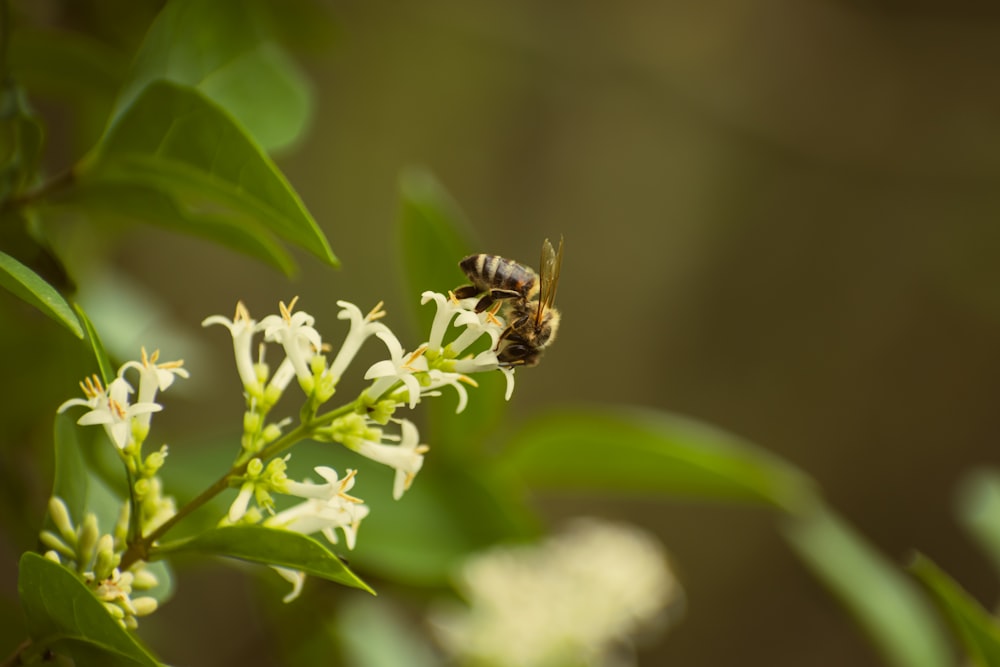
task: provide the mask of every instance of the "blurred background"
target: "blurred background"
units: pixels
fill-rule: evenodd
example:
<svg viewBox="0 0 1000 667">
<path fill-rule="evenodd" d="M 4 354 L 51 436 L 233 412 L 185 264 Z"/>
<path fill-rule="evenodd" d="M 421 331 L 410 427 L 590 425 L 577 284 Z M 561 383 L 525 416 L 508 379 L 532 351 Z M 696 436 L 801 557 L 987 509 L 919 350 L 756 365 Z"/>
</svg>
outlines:
<svg viewBox="0 0 1000 667">
<path fill-rule="evenodd" d="M 558 304 L 564 316 L 559 338 L 539 368 L 520 372 L 508 420 L 514 424 L 557 404 L 635 404 L 684 413 L 740 434 L 798 465 L 816 479 L 830 502 L 897 563 L 919 547 L 990 607 L 998 582 L 953 516 L 956 493 L 964 475 L 996 461 L 1000 421 L 1000 87 L 1000 11 L 990 4 L 844 0 L 735 2 L 467 2 L 434 0 L 421 3 L 328 2 L 312 6 L 317 21 L 291 41 L 315 88 L 315 114 L 308 136 L 277 158 L 345 265 L 337 272 L 300 253 L 301 275 L 293 282 L 259 263 L 207 243 L 147 227 L 130 228 L 124 241 L 108 248 L 119 281 L 149 311 L 145 342 L 169 359 L 184 355 L 192 374 L 183 403 L 164 415 L 161 437 L 172 443 L 199 429 L 192 415 L 218 421 L 220 396 L 235 420 L 240 408 L 226 340 L 198 326 L 209 313 L 230 315 L 238 298 L 260 315 L 293 296 L 321 322 L 334 323 L 338 298 L 368 306 L 384 298 L 391 326 L 405 330 L 407 308 L 420 294 L 402 289 L 395 232 L 400 172 L 413 164 L 428 168 L 458 201 L 485 251 L 536 265 L 542 238 L 564 235 L 566 247 Z M 776 533 L 774 517 L 761 511 L 644 499 L 554 495 L 534 498 L 551 524 L 582 513 L 626 520 L 656 531 L 672 553 L 688 597 L 687 614 L 665 639 L 641 650 L 639 664 L 813 666 L 882 664 L 848 617 L 802 567 Z M 214 572 L 183 573 L 178 597 L 162 611 L 165 629 L 186 622 L 184 647 L 170 646 L 179 664 L 248 664 L 257 649 L 246 638 L 269 619 L 233 616 L 231 637 L 222 640 L 195 621 L 207 609 L 229 619 L 233 598 L 202 599 L 197 591 L 226 583 L 231 596 L 243 596 L 244 576 Z M 48 472 L 30 467 L 28 444 L 7 449 L 5 468 L 19 472 L 4 494 L 31 498 L 29 514 L 7 513 L 2 558 L 4 595 L 13 596 L 17 554 L 30 546 L 48 493 Z M 157 7 L 93 0 L 74 10 L 33 10 L 43 19 L 95 21 L 124 53 L 143 36 L 134 28 Z M 28 385 L 58 403 L 72 395 L 82 370 L 69 364 Z M 47 416 L 11 415 L 8 440 L 23 444 L 49 438 Z M 80 153 L 54 130 L 49 159 L 66 165 Z M 4 293 L 0 298 L 2 318 L 42 318 Z M 57 101 L 38 104 L 56 123 L 68 113 Z M 13 370 L 30 370 L 38 348 L 11 361 Z M 163 317 L 184 354 L 166 348 Z M 29 345 L 8 330 L 4 345 Z"/>
</svg>

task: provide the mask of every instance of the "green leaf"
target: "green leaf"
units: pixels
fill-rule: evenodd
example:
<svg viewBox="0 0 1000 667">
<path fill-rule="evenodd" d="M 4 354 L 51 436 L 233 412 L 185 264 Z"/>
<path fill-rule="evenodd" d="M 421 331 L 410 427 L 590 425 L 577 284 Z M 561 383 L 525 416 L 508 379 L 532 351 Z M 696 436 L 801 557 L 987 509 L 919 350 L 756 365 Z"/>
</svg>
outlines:
<svg viewBox="0 0 1000 667">
<path fill-rule="evenodd" d="M 996 570 L 1000 573 L 1000 474 L 992 470 L 982 470 L 969 475 L 962 483 L 959 494 L 959 517 L 966 528 L 974 537 L 990 558 Z"/>
<path fill-rule="evenodd" d="M 454 201 L 430 173 L 422 169 L 412 168 L 402 174 L 400 181 L 400 210 L 398 218 L 398 232 L 406 294 L 417 304 L 420 293 L 427 290 L 443 292 L 468 282 L 458 265 L 460 260 L 470 253 L 470 246 L 468 226 Z M 421 332 L 429 332 L 435 309 L 428 305 L 416 311 Z"/>
<path fill-rule="evenodd" d="M 968 654 L 976 664 L 985 667 L 1000 667 L 1000 629 L 997 625 L 997 620 L 993 617 L 949 576 L 924 555 L 918 553 L 909 567 L 910 571 L 924 584 L 960 639 Z"/>
<path fill-rule="evenodd" d="M 96 186 L 135 186 L 167 193 L 176 207 L 186 213 L 177 223 L 193 233 L 211 236 L 222 242 L 233 243 L 233 228 L 244 226 L 255 236 L 260 229 L 302 247 L 335 267 L 338 263 L 320 229 L 293 189 L 271 160 L 244 133 L 223 110 L 194 89 L 163 81 L 150 83 L 110 129 L 95 153 L 82 165 L 78 174 L 78 187 L 83 191 Z M 162 222 L 161 215 L 153 215 L 153 222 Z M 122 212 L 133 213 L 134 204 Z M 215 224 L 195 224 L 207 220 Z"/>
<path fill-rule="evenodd" d="M 0 203 L 23 192 L 35 179 L 43 145 L 44 131 L 42 125 L 28 103 L 23 91 L 11 80 L 0 85 Z"/>
<path fill-rule="evenodd" d="M 66 300 L 50 285 L 33 271 L 7 254 L 0 252 L 0 285 L 12 293 L 33 306 L 67 328 L 78 338 L 83 339 L 84 335 L 80 324 Z"/>
<path fill-rule="evenodd" d="M 775 456 L 733 435 L 706 424 L 673 414 L 635 408 L 580 407 L 550 413 L 528 424 L 514 437 L 502 461 L 503 471 L 519 476 L 531 487 L 549 489 L 657 494 L 713 500 L 765 504 L 791 510 L 807 505 L 813 497 L 812 483 L 804 474 Z"/>
<path fill-rule="evenodd" d="M 77 577 L 63 566 L 34 553 L 25 553 L 20 560 L 18 587 L 29 634 L 32 640 L 31 652 L 39 656 L 47 649 L 70 656 L 80 665 L 105 665 L 110 666 L 139 665 L 156 666 L 160 664 L 146 649 L 107 612 L 103 605 Z"/>
<path fill-rule="evenodd" d="M 33 91 L 77 98 L 99 98 L 110 110 L 110 104 L 120 88 L 128 67 L 128 55 L 118 51 L 88 34 L 66 30 L 41 30 L 20 25 L 10 36 L 10 68 L 18 80 Z"/>
<path fill-rule="evenodd" d="M 116 373 L 95 327 L 83 309 L 79 304 L 74 304 L 73 307 L 83 326 L 85 333 L 85 339 L 91 350 L 98 365 L 102 381 L 105 387 L 116 377 Z"/>
<path fill-rule="evenodd" d="M 75 525 L 79 525 L 82 521 L 85 510 L 88 491 L 89 479 L 78 436 L 79 431 L 74 419 L 64 413 L 56 415 L 54 427 L 54 478 L 52 495 L 61 498 L 68 508 Z"/>
<path fill-rule="evenodd" d="M 152 556 L 157 558 L 178 553 L 202 553 L 233 558 L 270 565 L 275 565 L 300 570 L 306 573 L 374 593 L 370 587 L 347 568 L 343 562 L 323 545 L 310 537 L 295 532 L 259 526 L 227 526 L 210 530 L 190 539 L 159 547 Z"/>
<path fill-rule="evenodd" d="M 944 667 L 951 664 L 949 647 L 926 601 L 912 583 L 838 516 L 817 504 L 814 509 L 789 518 L 783 533 L 795 552 L 812 571 L 848 609 L 879 650 L 888 664 L 897 667 Z"/>
<path fill-rule="evenodd" d="M 167 4 L 152 25 L 134 62 L 128 82 L 119 99 L 113 118 L 122 115 L 146 86 L 155 80 L 164 79 L 197 89 L 232 115 L 263 148 L 270 150 L 289 145 L 301 136 L 311 115 L 312 99 L 309 83 L 286 53 L 269 40 L 257 3 L 244 0 L 176 0 Z"/>
<path fill-rule="evenodd" d="M 534 533 L 537 527 L 513 489 L 500 484 L 501 480 L 483 479 L 482 470 L 473 466 L 447 465 L 435 458 L 435 466 L 425 466 L 417 480 L 400 501 L 391 500 L 391 475 L 377 476 L 379 472 L 363 464 L 358 476 L 365 480 L 365 500 L 372 510 L 362 526 L 357 547 L 351 557 L 365 568 L 389 579 L 427 586 L 446 585 L 457 566 L 471 554 L 501 541 L 523 538 Z"/>
<path fill-rule="evenodd" d="M 142 183 L 87 182 L 85 186 L 57 203 L 72 206 L 73 212 L 83 212 L 97 219 L 119 219 L 125 222 L 140 220 L 172 231 L 186 233 L 213 241 L 264 262 L 288 275 L 295 273 L 295 263 L 273 234 L 262 224 L 223 212 L 189 207 L 184 197 L 175 195 Z"/>
</svg>

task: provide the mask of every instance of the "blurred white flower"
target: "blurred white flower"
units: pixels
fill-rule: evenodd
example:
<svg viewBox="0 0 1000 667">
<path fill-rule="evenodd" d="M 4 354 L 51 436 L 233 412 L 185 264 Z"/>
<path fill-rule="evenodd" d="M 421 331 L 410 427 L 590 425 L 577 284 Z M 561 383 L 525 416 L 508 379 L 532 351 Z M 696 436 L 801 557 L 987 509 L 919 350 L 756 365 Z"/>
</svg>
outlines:
<svg viewBox="0 0 1000 667">
<path fill-rule="evenodd" d="M 642 630 L 664 619 L 667 607 L 681 599 L 681 590 L 667 563 L 666 553 L 651 535 L 631 526 L 589 519 L 576 521 L 563 533 L 537 545 L 498 548 L 469 559 L 461 572 L 458 585 L 469 605 L 464 608 L 441 608 L 432 614 L 432 623 L 442 646 L 458 660 L 500 667 L 562 667 L 566 665 L 604 666 L 610 664 L 614 652 Z"/>
</svg>

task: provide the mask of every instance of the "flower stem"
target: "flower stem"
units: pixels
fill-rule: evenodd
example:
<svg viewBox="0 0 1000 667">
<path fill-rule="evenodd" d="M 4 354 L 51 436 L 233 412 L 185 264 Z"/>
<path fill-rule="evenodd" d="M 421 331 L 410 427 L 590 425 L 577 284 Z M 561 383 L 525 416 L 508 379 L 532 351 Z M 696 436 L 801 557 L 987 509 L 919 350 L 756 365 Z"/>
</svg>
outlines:
<svg viewBox="0 0 1000 667">
<path fill-rule="evenodd" d="M 195 498 L 182 507 L 169 519 L 148 534 L 131 543 L 123 555 L 119 567 L 123 572 L 139 560 L 149 560 L 151 550 L 155 542 L 159 539 L 184 518 L 207 503 L 216 496 L 229 488 L 231 480 L 239 477 L 245 473 L 250 461 L 235 466 L 222 476 Z M 355 410 L 360 402 L 360 398 L 314 418 L 308 423 L 299 425 L 260 451 L 255 458 L 265 461 L 280 454 L 298 442 L 307 438 L 317 428 Z"/>
</svg>

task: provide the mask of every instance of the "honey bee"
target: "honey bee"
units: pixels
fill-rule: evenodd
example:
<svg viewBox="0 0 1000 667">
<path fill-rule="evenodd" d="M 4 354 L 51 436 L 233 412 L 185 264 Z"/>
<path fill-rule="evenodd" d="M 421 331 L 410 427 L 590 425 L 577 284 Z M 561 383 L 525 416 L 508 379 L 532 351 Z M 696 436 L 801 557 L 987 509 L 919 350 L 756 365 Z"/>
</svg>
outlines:
<svg viewBox="0 0 1000 667">
<path fill-rule="evenodd" d="M 475 312 L 483 312 L 499 301 L 510 301 L 507 312 L 508 326 L 500 337 L 497 348 L 499 363 L 506 366 L 534 366 L 538 364 L 543 350 L 554 341 L 561 315 L 553 306 L 563 255 L 563 241 L 560 237 L 559 249 L 555 251 L 548 239 L 543 242 L 539 273 L 524 265 L 496 255 L 479 254 L 466 257 L 458 264 L 473 284 L 457 288 L 454 293 L 457 298 L 468 298 L 482 294 L 475 307 Z"/>
</svg>

